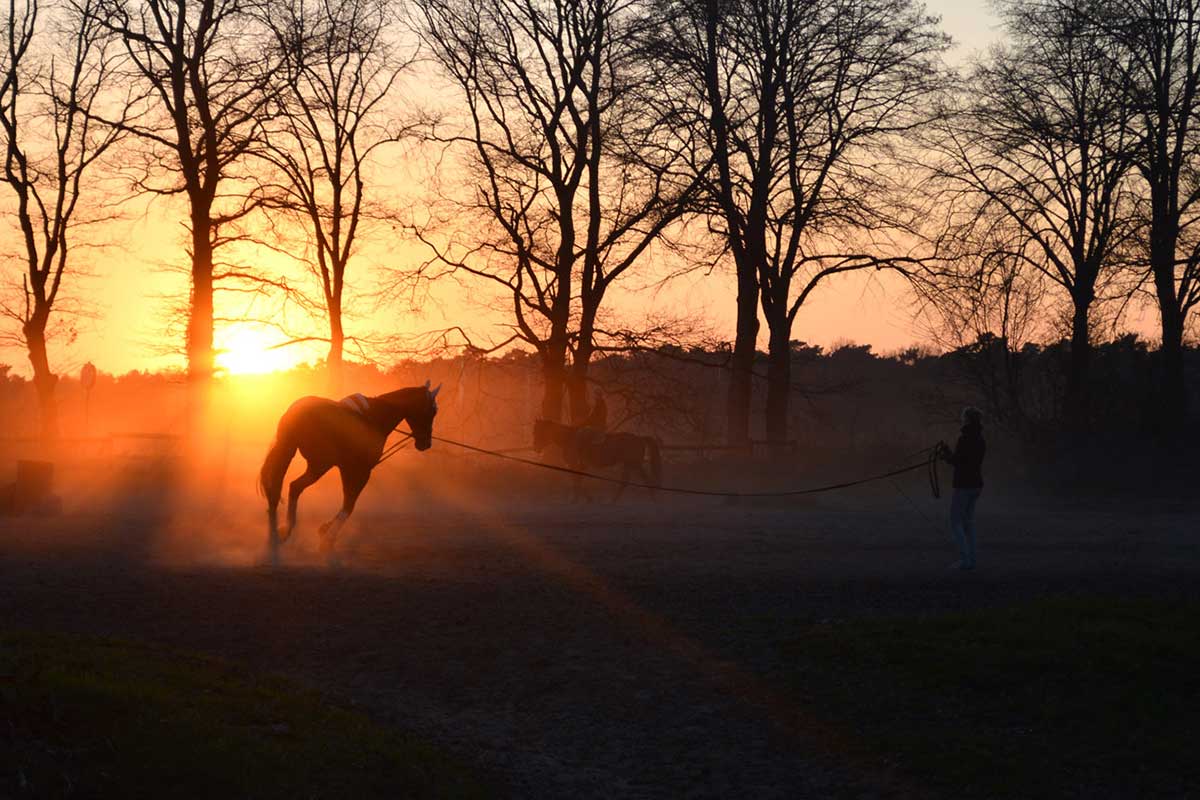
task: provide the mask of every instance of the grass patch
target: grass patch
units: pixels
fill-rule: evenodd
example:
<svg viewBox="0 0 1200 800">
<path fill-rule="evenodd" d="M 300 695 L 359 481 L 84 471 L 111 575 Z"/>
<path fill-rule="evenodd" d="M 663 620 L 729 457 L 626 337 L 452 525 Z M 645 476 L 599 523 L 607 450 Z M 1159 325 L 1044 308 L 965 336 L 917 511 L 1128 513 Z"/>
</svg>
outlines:
<svg viewBox="0 0 1200 800">
<path fill-rule="evenodd" d="M 481 797 L 487 795 L 469 771 L 429 747 L 280 679 L 258 677 L 221 662 L 123 642 L 53 635 L 13 634 L 0 636 L 0 797 L 111 797 L 314 798 Z"/>
<path fill-rule="evenodd" d="M 1194 738 L 1200 712 L 1200 604 L 1092 598 L 1043 600 L 1018 607 L 927 618 L 864 620 L 808 627 L 784 645 L 791 666 L 782 677 L 800 701 L 848 729 L 855 755 L 894 766 L 936 797 L 1200 797 L 1200 766 Z"/>
</svg>

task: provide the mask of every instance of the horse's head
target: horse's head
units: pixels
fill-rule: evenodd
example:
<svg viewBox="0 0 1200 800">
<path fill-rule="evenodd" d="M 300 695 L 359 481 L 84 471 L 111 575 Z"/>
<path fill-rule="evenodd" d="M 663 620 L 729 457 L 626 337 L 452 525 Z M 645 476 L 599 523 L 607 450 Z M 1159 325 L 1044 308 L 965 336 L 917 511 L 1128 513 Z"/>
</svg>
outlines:
<svg viewBox="0 0 1200 800">
<path fill-rule="evenodd" d="M 436 398 L 441 388 L 441 383 L 437 388 L 430 389 L 430 381 L 426 380 L 424 387 L 425 391 L 423 401 L 417 403 L 416 408 L 410 408 L 407 415 L 407 421 L 413 436 L 415 448 L 423 452 L 431 447 L 433 422 L 438 410 Z"/>
<path fill-rule="evenodd" d="M 548 420 L 539 418 L 534 423 L 533 431 L 534 447 L 539 452 L 545 449 L 552 441 L 552 423 Z"/>
</svg>

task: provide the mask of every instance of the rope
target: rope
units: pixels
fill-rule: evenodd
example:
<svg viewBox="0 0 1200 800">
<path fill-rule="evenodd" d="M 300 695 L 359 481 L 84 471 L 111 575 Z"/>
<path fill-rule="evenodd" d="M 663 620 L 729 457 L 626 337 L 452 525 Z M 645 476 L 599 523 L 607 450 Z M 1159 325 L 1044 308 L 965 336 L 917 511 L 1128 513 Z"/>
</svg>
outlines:
<svg viewBox="0 0 1200 800">
<path fill-rule="evenodd" d="M 860 479 L 810 488 L 769 492 L 746 492 L 693 489 L 681 487 L 659 486 L 592 473 L 498 452 L 435 436 L 435 440 L 474 452 L 506 460 L 604 482 L 671 493 L 700 496 L 746 498 L 790 497 L 824 492 L 847 488 L 893 477 L 913 471 L 928 468 L 928 460 Z"/>
<path fill-rule="evenodd" d="M 889 481 L 917 515 L 918 515 L 929 525 L 930 529 L 936 532 L 940 535 L 943 531 L 943 527 L 938 525 L 938 523 L 922 510 L 912 498 L 895 480 Z"/>
<path fill-rule="evenodd" d="M 376 463 L 376 466 L 382 463 L 407 446 L 409 442 L 413 437 L 411 433 L 405 433 L 401 432 L 402 438 L 384 451 Z"/>
<path fill-rule="evenodd" d="M 396 429 L 402 435 L 402 439 L 398 441 L 386 449 L 376 463 L 376 465 L 382 463 L 394 455 L 401 450 L 406 448 L 413 437 L 411 433 L 405 433 Z M 531 447 L 518 447 L 514 448 L 503 449 L 494 451 L 495 454 L 502 455 L 519 452 L 531 452 L 535 449 Z"/>
<path fill-rule="evenodd" d="M 934 499 L 939 499 L 941 496 L 941 491 L 938 467 L 938 447 L 929 448 L 927 463 L 927 471 L 931 492 Z"/>
</svg>

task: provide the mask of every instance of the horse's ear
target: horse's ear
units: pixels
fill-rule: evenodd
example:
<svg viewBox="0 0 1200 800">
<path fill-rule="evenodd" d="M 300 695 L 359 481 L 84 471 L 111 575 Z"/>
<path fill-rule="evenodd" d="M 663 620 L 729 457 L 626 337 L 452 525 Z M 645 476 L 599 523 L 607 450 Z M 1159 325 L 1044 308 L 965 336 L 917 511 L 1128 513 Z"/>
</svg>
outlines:
<svg viewBox="0 0 1200 800">
<path fill-rule="evenodd" d="M 431 380 L 427 379 L 424 384 L 424 389 L 425 387 L 428 391 L 429 390 L 431 385 Z"/>
<path fill-rule="evenodd" d="M 442 384 L 439 384 L 436 388 L 431 390 L 430 393 L 431 399 L 436 399 L 436 398 L 442 387 Z M 426 388 L 428 389 L 428 382 L 427 380 Z"/>
</svg>

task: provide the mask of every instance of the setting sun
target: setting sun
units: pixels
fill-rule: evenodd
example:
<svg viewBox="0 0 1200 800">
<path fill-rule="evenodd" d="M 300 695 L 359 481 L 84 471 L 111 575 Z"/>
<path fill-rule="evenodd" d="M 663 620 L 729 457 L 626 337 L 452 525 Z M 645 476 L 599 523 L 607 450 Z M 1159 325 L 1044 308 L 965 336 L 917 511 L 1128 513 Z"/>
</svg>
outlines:
<svg viewBox="0 0 1200 800">
<path fill-rule="evenodd" d="M 233 325 L 217 337 L 219 345 L 216 360 L 218 368 L 230 374 L 258 374 L 288 369 L 296 365 L 296 357 L 285 348 L 278 347 L 277 337 L 268 330 L 250 325 Z"/>
</svg>

